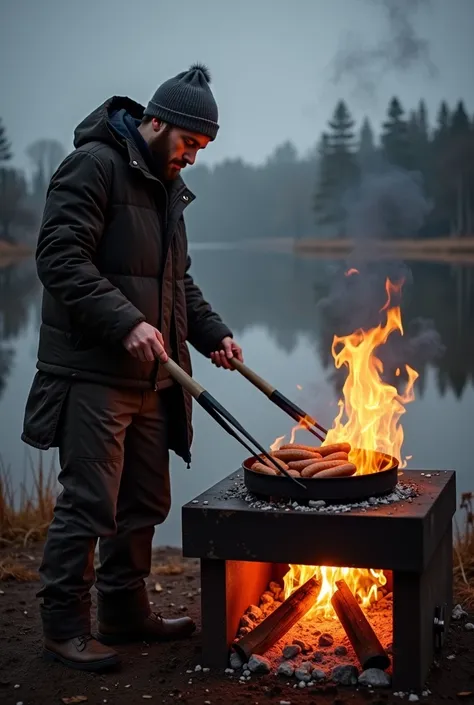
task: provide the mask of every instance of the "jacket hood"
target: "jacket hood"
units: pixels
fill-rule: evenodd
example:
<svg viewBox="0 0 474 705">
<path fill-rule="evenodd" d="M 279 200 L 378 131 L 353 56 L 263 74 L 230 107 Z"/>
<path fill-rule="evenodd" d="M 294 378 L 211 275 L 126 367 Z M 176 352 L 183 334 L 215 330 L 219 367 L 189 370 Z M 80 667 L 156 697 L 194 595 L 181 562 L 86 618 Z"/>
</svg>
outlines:
<svg viewBox="0 0 474 705">
<path fill-rule="evenodd" d="M 135 119 L 142 119 L 145 108 L 135 101 L 127 97 L 119 96 L 113 96 L 107 100 L 79 123 L 74 132 L 74 140 L 73 144 L 76 149 L 92 141 L 97 141 L 109 144 L 115 147 L 121 146 L 120 139 L 116 132 L 111 125 L 111 115 L 123 109 Z"/>
</svg>

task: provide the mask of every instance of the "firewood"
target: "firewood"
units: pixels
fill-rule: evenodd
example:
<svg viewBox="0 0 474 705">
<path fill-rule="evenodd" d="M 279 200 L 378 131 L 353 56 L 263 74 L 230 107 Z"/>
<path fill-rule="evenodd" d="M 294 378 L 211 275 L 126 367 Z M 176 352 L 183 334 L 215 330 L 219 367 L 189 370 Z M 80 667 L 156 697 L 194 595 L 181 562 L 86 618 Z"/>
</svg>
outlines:
<svg viewBox="0 0 474 705">
<path fill-rule="evenodd" d="M 321 588 L 321 580 L 313 577 L 295 591 L 287 600 L 249 633 L 233 644 L 234 649 L 246 662 L 252 654 L 263 654 L 288 632 L 315 604 Z"/>
<path fill-rule="evenodd" d="M 343 579 L 336 582 L 337 589 L 331 598 L 331 603 L 351 643 L 363 669 L 374 668 L 384 670 L 390 665 L 390 660 L 372 627 L 366 618 L 355 597 Z"/>
</svg>

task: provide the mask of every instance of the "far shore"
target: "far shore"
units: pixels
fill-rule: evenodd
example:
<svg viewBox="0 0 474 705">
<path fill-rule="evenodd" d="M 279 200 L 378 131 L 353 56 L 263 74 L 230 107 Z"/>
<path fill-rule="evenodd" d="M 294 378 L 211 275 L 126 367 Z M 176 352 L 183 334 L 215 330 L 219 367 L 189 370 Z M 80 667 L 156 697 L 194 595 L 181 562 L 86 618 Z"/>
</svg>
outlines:
<svg viewBox="0 0 474 705">
<path fill-rule="evenodd" d="M 33 249 L 27 245 L 17 244 L 12 244 L 2 240 L 0 240 L 0 269 L 16 263 L 27 257 L 31 256 L 33 253 Z"/>
<path fill-rule="evenodd" d="M 326 239 L 310 238 L 293 241 L 293 252 L 305 256 L 315 256 L 326 259 L 336 259 L 343 258 L 351 254 L 358 254 L 365 259 L 402 258 L 406 260 L 416 260 L 474 264 L 474 236 L 461 238 L 447 237 L 443 238 L 384 240 L 368 239 L 364 241 L 346 238 L 336 239 Z"/>
</svg>

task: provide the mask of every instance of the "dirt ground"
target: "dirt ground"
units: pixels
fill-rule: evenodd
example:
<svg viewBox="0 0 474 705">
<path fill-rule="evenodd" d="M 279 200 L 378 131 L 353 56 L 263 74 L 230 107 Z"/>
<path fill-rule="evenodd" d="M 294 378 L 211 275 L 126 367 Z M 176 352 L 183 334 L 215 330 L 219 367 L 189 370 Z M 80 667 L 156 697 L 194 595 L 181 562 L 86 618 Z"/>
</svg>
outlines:
<svg viewBox="0 0 474 705">
<path fill-rule="evenodd" d="M 199 566 L 197 561 L 182 561 L 177 550 L 161 549 L 155 553 L 154 572 L 149 581 L 149 594 L 153 607 L 167 616 L 190 615 L 198 623 L 198 630 L 191 640 L 167 644 L 138 644 L 118 648 L 123 664 L 116 671 L 100 675 L 77 672 L 59 665 L 44 662 L 41 657 L 42 640 L 36 593 L 39 584 L 34 579 L 42 550 L 38 547 L 17 552 L 11 559 L 32 571 L 29 582 L 5 579 L 0 584 L 0 703 L 7 705 L 52 705 L 61 703 L 74 696 L 84 696 L 74 701 L 90 704 L 129 705 L 147 702 L 171 705 L 177 701 L 191 705 L 228 705 L 232 704 L 261 705 L 276 703 L 346 705 L 372 702 L 376 705 L 400 704 L 400 699 L 388 689 L 374 690 L 338 687 L 328 684 L 301 689 L 292 688 L 295 682 L 274 675 L 252 676 L 249 681 L 239 682 L 240 673 L 228 674 L 211 670 L 206 673 L 194 670 L 200 663 L 200 623 Z M 432 693 L 427 696 L 420 696 L 420 703 L 427 704 L 453 700 L 474 701 L 474 632 L 464 630 L 464 620 L 451 626 L 442 656 L 432 670 L 426 686 Z M 0 564 L 5 575 L 7 553 L 0 551 Z M 469 615 L 468 621 L 474 621 L 474 615 Z M 156 582 L 161 590 L 155 591 Z"/>
</svg>

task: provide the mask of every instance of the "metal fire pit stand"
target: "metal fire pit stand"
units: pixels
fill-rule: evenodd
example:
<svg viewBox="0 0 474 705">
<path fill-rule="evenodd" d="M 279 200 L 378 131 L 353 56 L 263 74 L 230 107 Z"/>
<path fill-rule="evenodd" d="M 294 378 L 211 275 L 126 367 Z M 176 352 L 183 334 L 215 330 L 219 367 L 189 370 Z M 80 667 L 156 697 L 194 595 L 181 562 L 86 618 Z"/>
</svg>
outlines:
<svg viewBox="0 0 474 705">
<path fill-rule="evenodd" d="M 419 471 L 404 471 L 400 479 L 414 482 L 420 490 L 420 496 L 412 500 L 339 514 L 277 510 L 264 511 L 250 508 L 248 503 L 227 493 L 243 475 L 238 470 L 182 508 L 183 555 L 201 559 L 202 664 L 222 669 L 228 666 L 229 649 L 236 635 L 241 617 L 250 604 L 256 604 L 271 579 L 282 575 L 287 563 L 383 569 L 391 572 L 393 587 L 393 661 L 392 683 L 395 690 L 419 690 L 423 687 L 437 648 L 442 645 L 444 632 L 448 629 L 452 606 L 452 520 L 456 507 L 455 472 L 441 471 L 428 477 Z"/>
</svg>

